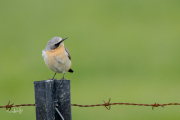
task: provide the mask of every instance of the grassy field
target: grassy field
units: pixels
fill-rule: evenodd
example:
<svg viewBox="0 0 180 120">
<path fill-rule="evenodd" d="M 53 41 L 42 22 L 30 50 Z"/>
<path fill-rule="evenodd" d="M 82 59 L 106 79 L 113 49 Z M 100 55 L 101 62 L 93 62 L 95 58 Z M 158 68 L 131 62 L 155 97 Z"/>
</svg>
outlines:
<svg viewBox="0 0 180 120">
<path fill-rule="evenodd" d="M 71 103 L 75 104 L 99 104 L 111 98 L 111 102 L 147 103 L 146 104 L 180 102 L 180 92 L 180 46 L 180 1 L 176 0 L 151 0 L 147 1 L 137 0 L 91 0 L 87 1 L 81 0 L 72 1 L 64 0 L 18 0 L 6 1 L 0 0 L 0 86 L 0 106 L 6 105 L 10 99 L 13 104 L 20 104 L 35 103 L 33 81 L 45 80 L 52 77 L 54 72 L 47 68 L 41 55 L 43 50 L 50 39 L 55 36 L 66 37 L 65 45 L 70 52 L 72 59 L 72 68 L 75 72 L 73 74 L 67 73 L 65 77 L 71 80 Z M 88 108 L 72 107 L 72 119 L 75 120 L 165 120 L 179 120 L 180 116 L 179 112 L 180 106 L 168 106 L 164 108 L 160 107 L 153 109 L 151 107 L 123 106 L 116 105 L 111 107 L 110 111 L 102 107 L 94 107 Z M 35 107 L 20 107 L 24 110 L 21 114 L 15 113 L 9 113 L 4 109 L 0 108 L 0 120 L 36 120 Z M 60 80 L 62 74 L 55 76 Z"/>
</svg>

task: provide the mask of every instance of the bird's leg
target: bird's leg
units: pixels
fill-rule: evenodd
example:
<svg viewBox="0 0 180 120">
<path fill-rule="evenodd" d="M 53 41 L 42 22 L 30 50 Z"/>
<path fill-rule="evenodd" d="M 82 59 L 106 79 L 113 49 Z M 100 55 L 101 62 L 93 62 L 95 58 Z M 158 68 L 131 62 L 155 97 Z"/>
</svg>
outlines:
<svg viewBox="0 0 180 120">
<path fill-rule="evenodd" d="M 65 72 L 63 76 L 60 80 L 61 80 L 61 82 L 60 85 L 64 79 L 65 81 L 64 75 L 65 77 Z"/>
<path fill-rule="evenodd" d="M 55 78 L 56 73 L 55 73 L 52 79 L 50 80 L 54 80 L 54 76 Z"/>
</svg>

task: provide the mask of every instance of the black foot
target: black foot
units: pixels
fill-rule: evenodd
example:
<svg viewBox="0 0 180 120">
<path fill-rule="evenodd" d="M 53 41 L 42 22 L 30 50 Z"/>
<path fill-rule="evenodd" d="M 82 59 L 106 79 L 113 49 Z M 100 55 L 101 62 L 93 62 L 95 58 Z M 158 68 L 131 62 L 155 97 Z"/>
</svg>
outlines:
<svg viewBox="0 0 180 120">
<path fill-rule="evenodd" d="M 64 76 L 60 79 L 61 81 L 60 85 L 61 83 L 62 85 L 62 81 L 65 80 Z"/>
<path fill-rule="evenodd" d="M 50 79 L 49 77 L 49 80 L 55 80 L 57 78 L 54 78 L 56 74 L 56 72 L 53 77 L 53 78 Z"/>
<path fill-rule="evenodd" d="M 56 80 L 56 78 L 48 78 L 48 80 Z"/>
<path fill-rule="evenodd" d="M 62 84 L 62 81 L 65 80 L 64 75 L 65 77 L 65 72 L 63 76 L 60 80 L 61 80 L 61 83 L 59 84 Z"/>
</svg>

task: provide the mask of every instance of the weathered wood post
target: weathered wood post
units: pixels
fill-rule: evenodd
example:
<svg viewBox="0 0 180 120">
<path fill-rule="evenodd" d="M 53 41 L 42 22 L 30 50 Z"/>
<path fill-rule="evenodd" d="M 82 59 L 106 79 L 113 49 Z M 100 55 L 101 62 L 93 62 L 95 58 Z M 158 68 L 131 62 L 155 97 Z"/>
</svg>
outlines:
<svg viewBox="0 0 180 120">
<path fill-rule="evenodd" d="M 71 120 L 71 104 L 70 85 L 70 80 L 63 80 L 61 84 L 61 80 L 45 80 L 43 81 L 36 81 L 34 82 L 35 96 L 36 117 L 36 120 Z"/>
</svg>

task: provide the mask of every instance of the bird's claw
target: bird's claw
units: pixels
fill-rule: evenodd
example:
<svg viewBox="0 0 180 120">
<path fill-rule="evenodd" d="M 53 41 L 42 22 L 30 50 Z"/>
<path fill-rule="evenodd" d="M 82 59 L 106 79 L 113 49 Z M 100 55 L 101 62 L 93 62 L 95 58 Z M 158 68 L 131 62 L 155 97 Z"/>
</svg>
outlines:
<svg viewBox="0 0 180 120">
<path fill-rule="evenodd" d="M 61 81 L 60 85 L 61 83 L 62 85 L 62 81 L 65 80 L 64 76 L 60 79 Z"/>
<path fill-rule="evenodd" d="M 48 80 L 57 80 L 57 78 L 48 78 Z"/>
</svg>

